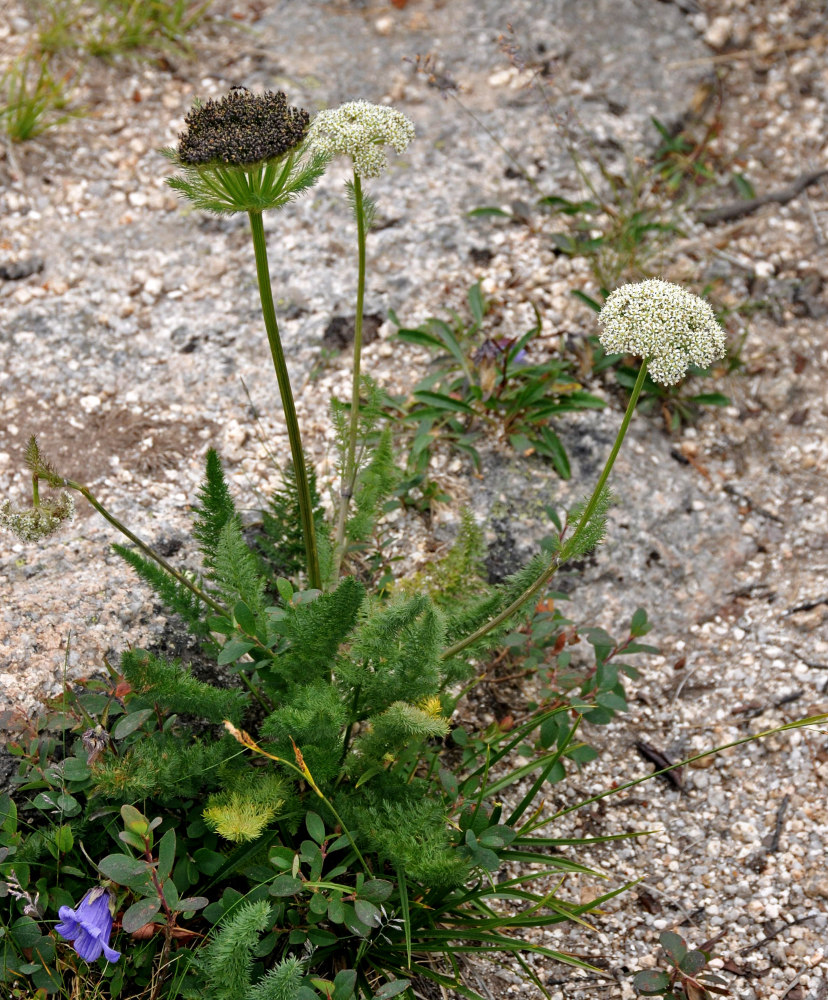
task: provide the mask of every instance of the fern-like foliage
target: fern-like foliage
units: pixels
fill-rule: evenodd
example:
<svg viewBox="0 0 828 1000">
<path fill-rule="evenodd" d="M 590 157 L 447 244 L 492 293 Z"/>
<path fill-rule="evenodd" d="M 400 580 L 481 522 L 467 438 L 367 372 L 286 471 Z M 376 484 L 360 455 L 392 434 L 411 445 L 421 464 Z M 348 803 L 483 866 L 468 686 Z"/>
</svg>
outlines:
<svg viewBox="0 0 828 1000">
<path fill-rule="evenodd" d="M 369 445 L 376 437 L 378 428 L 383 420 L 386 395 L 376 381 L 368 375 L 363 374 L 360 379 L 360 405 L 357 436 L 357 471 L 363 468 L 370 459 L 369 452 Z M 341 478 L 344 472 L 350 432 L 350 407 L 334 398 L 331 403 L 331 419 L 335 430 L 338 459 L 338 473 Z"/>
<path fill-rule="evenodd" d="M 270 714 L 262 725 L 261 734 L 272 743 L 270 748 L 281 758 L 293 761 L 293 743 L 300 748 L 305 762 L 318 783 L 324 785 L 338 775 L 345 727 L 350 720 L 348 708 L 339 692 L 327 680 L 320 680 L 295 692 L 290 701 Z"/>
<path fill-rule="evenodd" d="M 265 977 L 247 991 L 245 1000 L 299 1000 L 304 974 L 304 967 L 299 959 L 289 957 L 280 962 L 275 968 L 271 969 Z"/>
<path fill-rule="evenodd" d="M 253 950 L 270 922 L 270 905 L 265 901 L 244 903 L 225 920 L 199 956 L 198 965 L 206 979 L 208 1000 L 247 1000 L 251 987 L 250 983 L 253 960 Z"/>
<path fill-rule="evenodd" d="M 281 471 L 281 485 L 271 496 L 268 507 L 262 514 L 262 533 L 256 540 L 256 545 L 271 576 L 295 577 L 305 569 L 305 547 L 294 465 L 289 461 Z M 317 489 L 316 476 L 313 469 L 308 469 L 308 484 L 312 503 L 318 553 L 322 578 L 327 579 L 331 571 L 331 549 L 330 532 Z"/>
<path fill-rule="evenodd" d="M 232 520 L 238 522 L 238 516 L 216 451 L 212 448 L 207 451 L 205 480 L 198 492 L 198 505 L 194 505 L 195 517 L 193 531 L 195 538 L 199 541 L 208 578 L 212 578 L 212 573 L 215 567 L 222 531 L 227 523 Z"/>
<path fill-rule="evenodd" d="M 564 543 L 561 555 L 561 562 L 588 554 L 603 539 L 606 533 L 606 524 L 609 509 L 614 502 L 614 494 L 606 485 L 601 492 L 589 520 L 580 533 L 572 535 L 570 539 Z M 569 512 L 568 521 L 573 524 L 578 524 L 587 506 L 587 501 L 585 500 L 573 506 Z"/>
<path fill-rule="evenodd" d="M 377 430 L 383 418 L 383 405 L 386 399 L 385 393 L 370 376 L 363 375 L 360 380 L 361 394 L 357 439 L 356 466 L 350 517 L 346 524 L 346 538 L 351 545 L 358 545 L 369 539 L 388 499 L 393 494 L 402 474 L 394 461 L 390 425 L 379 436 Z M 335 430 L 338 455 L 338 477 L 344 478 L 350 426 L 350 409 L 334 398 L 331 402 L 331 418 Z"/>
<path fill-rule="evenodd" d="M 445 630 L 443 615 L 424 594 L 406 598 L 401 596 L 384 605 L 374 601 L 365 601 L 361 615 L 361 621 L 353 636 L 349 652 L 338 659 L 335 669 L 335 677 L 338 683 L 353 691 L 358 690 L 362 718 L 383 711 L 395 701 L 416 702 L 435 694 L 438 689 L 441 675 L 439 654 L 444 644 Z"/>
<path fill-rule="evenodd" d="M 318 678 L 329 676 L 338 648 L 346 639 L 356 624 L 358 612 L 364 600 L 365 589 L 351 577 L 345 577 L 334 592 L 323 594 L 312 601 L 288 605 L 284 610 L 284 617 L 278 624 L 279 633 L 290 641 L 290 647 L 262 674 L 274 693 L 311 683 Z"/>
<path fill-rule="evenodd" d="M 353 543 L 361 543 L 370 537 L 379 518 L 384 512 L 384 506 L 391 496 L 400 480 L 400 472 L 395 463 L 391 441 L 391 430 L 390 426 L 383 431 L 367 465 L 359 474 L 353 504 L 353 513 L 348 520 L 346 528 L 346 537 Z"/>
<path fill-rule="evenodd" d="M 219 725 L 227 718 L 235 724 L 240 724 L 246 701 L 244 694 L 238 690 L 224 690 L 198 680 L 176 663 L 169 663 L 143 650 L 135 649 L 123 654 L 121 661 L 122 672 L 135 693 L 145 695 L 169 714 L 190 714 Z"/>
<path fill-rule="evenodd" d="M 436 712 L 400 701 L 394 703 L 382 713 L 372 717 L 370 728 L 355 740 L 348 769 L 353 773 L 371 764 L 380 765 L 390 762 L 407 746 L 445 737 L 449 730 L 448 721 Z"/>
<path fill-rule="evenodd" d="M 422 794 L 416 784 L 406 787 L 406 796 L 397 802 L 376 795 L 371 803 L 370 784 L 363 787 L 369 791 L 355 804 L 353 820 L 358 825 L 370 849 L 376 851 L 380 857 L 396 869 L 404 870 L 408 876 L 437 891 L 449 890 L 463 884 L 469 875 L 470 865 L 451 842 L 444 808 L 441 803 Z"/>
<path fill-rule="evenodd" d="M 163 805 L 179 798 L 194 797 L 218 784 L 218 768 L 226 761 L 238 755 L 238 743 L 228 736 L 206 742 L 195 740 L 184 742 L 177 736 L 169 734 L 154 734 L 151 738 L 138 741 L 119 759 L 106 754 L 92 767 L 95 792 L 107 798 L 128 802 L 154 797 Z"/>
<path fill-rule="evenodd" d="M 441 559 L 428 564 L 422 576 L 422 582 L 437 605 L 447 609 L 456 607 L 458 601 L 464 601 L 470 590 L 477 592 L 485 588 L 485 559 L 486 549 L 483 529 L 478 525 L 470 508 L 464 507 L 460 511 L 461 524 L 455 541 L 448 553 Z"/>
<path fill-rule="evenodd" d="M 136 551 L 116 542 L 112 547 L 135 571 L 141 579 L 150 585 L 167 608 L 177 613 L 183 618 L 191 632 L 198 637 L 206 637 L 209 632 L 203 620 L 204 606 L 202 601 L 189 589 L 172 577 L 156 563 L 143 557 Z"/>
<path fill-rule="evenodd" d="M 212 576 L 224 601 L 232 608 L 239 601 L 243 601 L 256 619 L 261 619 L 264 614 L 266 581 L 261 574 L 259 561 L 244 539 L 239 522 L 232 518 L 227 520 L 221 529 L 215 551 Z"/>
</svg>

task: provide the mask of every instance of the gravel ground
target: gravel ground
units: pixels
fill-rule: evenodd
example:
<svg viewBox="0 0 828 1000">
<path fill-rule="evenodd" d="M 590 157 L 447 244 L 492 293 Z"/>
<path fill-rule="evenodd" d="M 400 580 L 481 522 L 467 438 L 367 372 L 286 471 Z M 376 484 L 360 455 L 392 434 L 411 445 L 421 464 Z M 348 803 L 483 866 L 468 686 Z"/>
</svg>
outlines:
<svg viewBox="0 0 828 1000">
<path fill-rule="evenodd" d="M 214 220 L 187 213 L 165 187 L 157 148 L 174 141 L 192 97 L 224 93 L 231 84 L 285 88 L 292 101 L 313 109 L 358 97 L 393 103 L 415 120 L 419 138 L 374 186 L 382 226 L 371 238 L 368 313 L 395 311 L 409 325 L 459 304 L 476 279 L 494 301 L 498 335 L 521 333 L 539 307 L 550 347 L 594 333 L 594 318 L 569 292 L 598 292 L 587 262 L 555 254 L 544 217 L 523 225 L 465 217 L 477 205 L 531 202 L 534 197 L 490 135 L 528 166 L 544 189 L 577 197 L 577 178 L 561 141 L 565 127 L 592 138 L 580 147 L 623 168 L 622 148 L 640 156 L 654 145 L 648 119 L 718 121 L 710 151 L 748 177 L 759 195 L 780 190 L 805 173 L 826 167 L 825 11 L 817 2 L 729 0 L 705 3 L 412 0 L 407 4 L 324 2 L 257 4 L 240 1 L 220 8 L 231 20 L 199 30 L 195 60 L 87 67 L 77 98 L 88 113 L 33 141 L 6 149 L 0 165 L 3 224 L 0 265 L 44 264 L 28 276 L 0 280 L 0 487 L 23 503 L 22 448 L 32 432 L 63 473 L 86 482 L 133 530 L 186 565 L 195 559 L 186 528 L 207 445 L 217 446 L 244 506 L 278 481 L 251 418 L 243 378 L 276 454 L 287 453 L 256 304 L 253 265 L 243 220 Z M 619 630 L 637 606 L 648 608 L 662 656 L 648 660 L 626 716 L 588 733 L 601 758 L 549 794 L 552 811 L 648 770 L 632 747 L 641 739 L 675 759 L 828 708 L 828 437 L 826 303 L 828 190 L 823 179 L 790 200 L 708 227 L 689 211 L 656 269 L 728 306 L 730 340 L 744 339 L 741 371 L 700 387 L 729 394 L 732 403 L 671 438 L 657 415 L 636 418 L 613 476 L 619 497 L 607 541 L 588 565 L 563 580 L 580 619 Z M 674 928 L 696 945 L 716 937 L 717 961 L 737 997 L 824 1000 L 826 994 L 828 740 L 823 727 L 768 738 L 688 768 L 682 791 L 654 782 L 571 815 L 554 827 L 560 835 L 656 830 L 650 837 L 577 856 L 608 874 L 609 882 L 579 878 L 568 890 L 583 899 L 635 877 L 644 881 L 596 916 L 597 936 L 577 927 L 548 934 L 550 946 L 578 954 L 607 971 L 595 979 L 541 962 L 536 969 L 554 998 L 629 997 L 631 972 L 654 964 L 659 931 Z M 7 726 L 60 689 L 64 679 L 96 674 L 128 644 L 157 645 L 177 641 L 146 590 L 108 549 L 114 532 L 83 508 L 72 525 L 44 549 L 0 537 L 0 682 Z M 329 394 L 347 395 L 348 361 L 323 350 L 322 334 L 330 321 L 353 310 L 353 239 L 338 164 L 312 194 L 268 223 L 272 274 L 307 444 L 324 483 L 330 476 Z M 544 503 L 569 504 L 592 483 L 621 418 L 611 380 L 588 386 L 611 404 L 604 411 L 573 415 L 558 426 L 573 458 L 573 479 L 563 484 L 539 460 L 517 460 L 493 441 L 484 448 L 482 476 L 440 454 L 435 473 L 456 500 L 426 524 L 413 514 L 396 517 L 402 568 L 414 569 L 454 535 L 460 501 L 472 505 L 505 565 L 528 552 L 545 529 L 537 513 Z M 366 352 L 366 365 L 391 391 L 404 392 L 426 371 L 422 354 L 389 342 L 390 323 Z M 505 684 L 482 687 L 464 713 L 484 725 L 527 696 Z M 7 2 L 0 28 L 0 61 L 23 49 L 31 28 L 25 6 Z M 508 26 L 548 75 L 548 107 L 526 67 L 498 45 Z M 470 977 L 497 997 L 531 993 L 506 969 L 471 968 Z M 710 208 L 738 198 L 723 183 L 703 196 Z M 474 119 L 436 86 L 451 79 Z M 431 53 L 432 81 L 410 61 Z"/>
</svg>

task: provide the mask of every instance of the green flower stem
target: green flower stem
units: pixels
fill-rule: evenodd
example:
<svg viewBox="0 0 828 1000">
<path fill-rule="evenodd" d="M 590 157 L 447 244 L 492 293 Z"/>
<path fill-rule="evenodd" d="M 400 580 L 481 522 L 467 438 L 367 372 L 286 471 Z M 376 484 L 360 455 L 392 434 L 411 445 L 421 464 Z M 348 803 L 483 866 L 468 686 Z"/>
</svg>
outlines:
<svg viewBox="0 0 828 1000">
<path fill-rule="evenodd" d="M 63 484 L 66 488 L 74 490 L 79 493 L 111 524 L 142 551 L 147 556 L 158 564 L 179 583 L 188 589 L 200 600 L 209 606 L 220 615 L 229 616 L 230 612 L 223 605 L 216 601 L 175 568 L 123 524 L 102 505 L 86 486 L 68 479 L 64 479 Z"/>
<path fill-rule="evenodd" d="M 257 274 L 263 317 L 280 392 L 289 438 L 291 454 L 296 480 L 305 548 L 308 578 L 311 589 L 321 588 L 321 580 L 312 503 L 300 433 L 287 366 L 277 324 L 271 288 L 265 237 L 261 212 L 248 211 L 255 253 Z"/>
<path fill-rule="evenodd" d="M 647 359 L 642 364 L 614 444 L 597 484 L 572 536 L 563 550 L 556 553 L 550 564 L 530 587 L 507 607 L 470 635 L 445 649 L 441 655 L 441 659 L 448 659 L 456 655 L 500 625 L 521 609 L 523 605 L 542 590 L 548 583 L 573 550 L 575 541 L 588 523 L 596 508 L 631 421 L 647 373 Z"/>
<path fill-rule="evenodd" d="M 569 547 L 589 521 L 601 496 L 630 424 L 638 399 L 643 387 L 647 372 L 648 359 L 644 359 L 642 363 L 629 400 L 628 405 L 614 444 L 588 504 L 584 511 L 572 537 Z"/>
<path fill-rule="evenodd" d="M 334 549 L 334 580 L 338 579 L 344 554 L 347 514 L 355 486 L 357 471 L 356 453 L 359 421 L 360 377 L 365 281 L 366 273 L 366 230 L 363 197 L 360 176 L 355 169 L 353 183 L 354 205 L 357 227 L 358 255 L 358 276 L 354 336 L 352 396 L 348 440 L 342 480 Z"/>
</svg>

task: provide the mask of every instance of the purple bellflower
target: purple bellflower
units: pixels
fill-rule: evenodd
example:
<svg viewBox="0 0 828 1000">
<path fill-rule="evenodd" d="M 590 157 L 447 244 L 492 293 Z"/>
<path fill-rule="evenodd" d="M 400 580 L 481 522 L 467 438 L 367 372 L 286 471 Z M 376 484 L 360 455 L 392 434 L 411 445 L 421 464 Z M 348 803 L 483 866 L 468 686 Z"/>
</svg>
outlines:
<svg viewBox="0 0 828 1000">
<path fill-rule="evenodd" d="M 59 911 L 60 922 L 55 925 L 55 930 L 68 941 L 73 941 L 76 953 L 87 962 L 95 962 L 103 952 L 107 961 L 114 963 L 122 956 L 108 945 L 112 928 L 113 918 L 110 909 L 110 893 L 107 888 L 99 886 L 89 890 L 75 910 L 68 906 L 60 906 Z"/>
</svg>

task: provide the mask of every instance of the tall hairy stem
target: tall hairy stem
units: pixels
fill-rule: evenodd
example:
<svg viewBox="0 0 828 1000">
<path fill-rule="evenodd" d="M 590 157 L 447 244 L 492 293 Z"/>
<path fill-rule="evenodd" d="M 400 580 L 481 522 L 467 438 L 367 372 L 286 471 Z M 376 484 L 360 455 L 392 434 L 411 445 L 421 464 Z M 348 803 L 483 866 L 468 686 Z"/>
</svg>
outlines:
<svg viewBox="0 0 828 1000">
<path fill-rule="evenodd" d="M 513 602 L 470 635 L 443 650 L 440 658 L 448 659 L 458 654 L 497 627 L 516 613 L 532 598 L 544 588 L 575 548 L 575 544 L 582 532 L 588 524 L 599 502 L 629 426 L 647 373 L 647 359 L 642 364 L 614 444 L 594 490 L 581 516 L 573 534 L 562 551 L 555 553 L 549 565 L 531 585 Z"/>
<path fill-rule="evenodd" d="M 310 588 L 317 589 L 321 587 L 321 578 L 313 512 L 313 506 L 291 385 L 276 318 L 270 280 L 266 243 L 261 212 L 248 212 L 255 252 L 258 283 L 264 322 L 280 392 L 288 433 L 292 460 L 295 473 L 306 558 L 306 566 Z"/>
<path fill-rule="evenodd" d="M 358 253 L 358 275 L 354 338 L 352 397 L 348 439 L 342 479 L 334 549 L 334 580 L 338 579 L 344 554 L 345 534 L 348 510 L 355 486 L 357 471 L 356 453 L 358 436 L 361 358 L 364 299 L 366 268 L 366 223 L 360 175 L 355 170 L 353 185 L 354 207 L 357 225 Z"/>
</svg>

